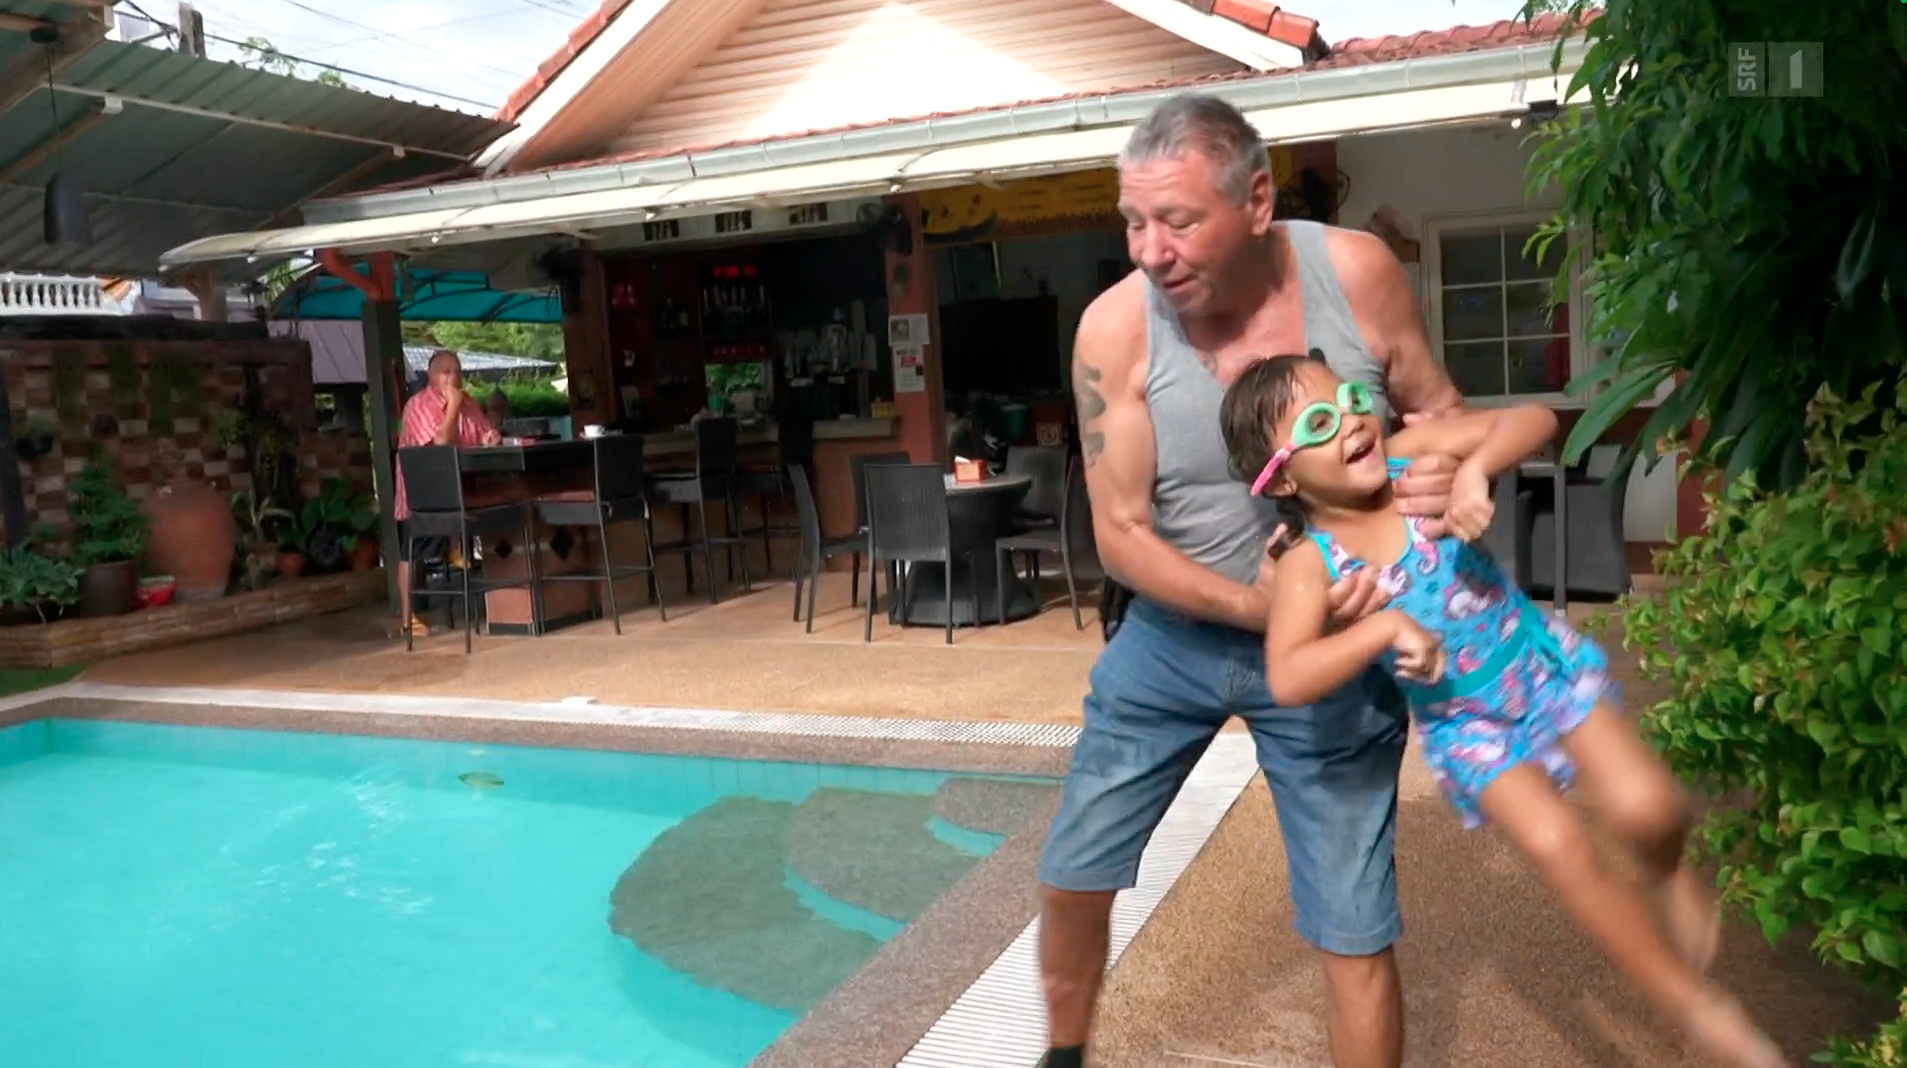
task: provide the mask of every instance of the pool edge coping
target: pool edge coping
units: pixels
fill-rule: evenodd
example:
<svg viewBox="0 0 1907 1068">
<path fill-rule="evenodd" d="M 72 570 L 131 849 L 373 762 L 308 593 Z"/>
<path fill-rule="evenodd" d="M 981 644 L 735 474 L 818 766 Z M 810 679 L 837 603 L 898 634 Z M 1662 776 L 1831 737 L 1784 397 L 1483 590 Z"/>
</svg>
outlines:
<svg viewBox="0 0 1907 1068">
<path fill-rule="evenodd" d="M 0 716 L 63 700 L 252 708 L 256 709 L 471 720 L 495 720 L 680 731 L 1056 749 L 1073 746 L 1081 729 L 1070 725 L 951 721 L 650 706 L 605 705 L 583 698 L 548 703 L 396 694 L 145 686 L 87 682 L 81 679 L 0 699 Z M 1035 916 L 891 1068 L 1032 1068 L 1046 1051 L 1045 1017 L 1037 955 L 1039 921 Z M 1107 969 L 1113 968 L 1214 833 L 1258 769 L 1250 736 L 1220 733 L 1197 764 L 1149 841 L 1134 887 L 1117 895 L 1112 915 Z"/>
</svg>

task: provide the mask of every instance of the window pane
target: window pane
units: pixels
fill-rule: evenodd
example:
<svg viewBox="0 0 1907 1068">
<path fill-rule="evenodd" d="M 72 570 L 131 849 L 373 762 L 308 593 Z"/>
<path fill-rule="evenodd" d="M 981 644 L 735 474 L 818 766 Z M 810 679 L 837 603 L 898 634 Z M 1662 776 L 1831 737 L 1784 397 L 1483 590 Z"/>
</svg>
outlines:
<svg viewBox="0 0 1907 1068">
<path fill-rule="evenodd" d="M 1553 289 L 1548 281 L 1517 283 L 1506 287 L 1507 335 L 1513 337 L 1565 333 L 1567 329 L 1566 319 L 1559 330 L 1551 309 L 1546 306 Z"/>
<path fill-rule="evenodd" d="M 1568 251 L 1566 235 L 1557 237 L 1549 243 L 1540 262 L 1534 260 L 1533 251 L 1526 251 L 1526 246 L 1537 230 L 1537 225 L 1507 228 L 1504 237 L 1509 280 L 1553 279 L 1561 268 Z"/>
<path fill-rule="evenodd" d="M 1445 341 L 1458 341 L 1504 337 L 1503 306 L 1503 289 L 1493 286 L 1473 289 L 1445 290 L 1442 295 L 1443 307 L 1442 329 Z"/>
<path fill-rule="evenodd" d="M 1441 283 L 1447 286 L 1503 281 L 1503 256 L 1502 235 L 1498 230 L 1482 233 L 1443 236 L 1441 243 Z"/>
<path fill-rule="evenodd" d="M 1505 348 L 1501 341 L 1446 345 L 1444 352 L 1446 370 L 1459 391 L 1467 396 L 1498 396 L 1505 393 L 1506 385 L 1504 370 Z"/>
<path fill-rule="evenodd" d="M 1561 392 L 1567 385 L 1571 374 L 1569 344 L 1566 338 L 1512 341 L 1508 343 L 1508 392 L 1519 394 Z"/>
</svg>

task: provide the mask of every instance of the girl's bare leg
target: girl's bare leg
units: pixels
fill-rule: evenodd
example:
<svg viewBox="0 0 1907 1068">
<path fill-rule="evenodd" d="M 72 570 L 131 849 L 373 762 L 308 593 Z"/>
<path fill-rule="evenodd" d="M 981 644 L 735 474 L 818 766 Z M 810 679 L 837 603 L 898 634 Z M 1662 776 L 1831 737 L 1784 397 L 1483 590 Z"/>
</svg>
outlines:
<svg viewBox="0 0 1907 1068">
<path fill-rule="evenodd" d="M 1501 774 L 1479 798 L 1485 815 L 1522 851 L 1579 925 L 1588 932 L 1659 1010 L 1729 1068 L 1787 1068 L 1788 1062 L 1731 998 L 1706 983 L 1658 931 L 1646 902 L 1634 886 L 1603 866 L 1577 813 L 1560 797 L 1541 768 L 1525 763 Z"/>
<path fill-rule="evenodd" d="M 1691 819 L 1689 803 L 1665 764 L 1640 737 L 1632 724 L 1615 709 L 1601 704 L 1563 743 L 1577 769 L 1582 790 L 1612 831 L 1625 842 L 1638 862 L 1645 891 L 1657 905 L 1670 939 L 1679 953 L 1699 972 L 1706 972 L 1718 949 L 1722 919 L 1716 896 L 1697 872 L 1684 863 Z"/>
</svg>

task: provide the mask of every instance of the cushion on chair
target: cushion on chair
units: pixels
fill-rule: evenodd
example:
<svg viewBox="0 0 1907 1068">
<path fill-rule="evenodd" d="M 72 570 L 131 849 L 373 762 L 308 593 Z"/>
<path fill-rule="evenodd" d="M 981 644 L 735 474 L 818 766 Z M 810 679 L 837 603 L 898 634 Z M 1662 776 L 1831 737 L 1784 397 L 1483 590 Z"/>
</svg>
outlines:
<svg viewBox="0 0 1907 1068">
<path fill-rule="evenodd" d="M 536 503 L 589 503 L 595 501 L 595 494 L 593 490 L 587 489 L 581 489 L 540 494 L 536 499 Z"/>
</svg>

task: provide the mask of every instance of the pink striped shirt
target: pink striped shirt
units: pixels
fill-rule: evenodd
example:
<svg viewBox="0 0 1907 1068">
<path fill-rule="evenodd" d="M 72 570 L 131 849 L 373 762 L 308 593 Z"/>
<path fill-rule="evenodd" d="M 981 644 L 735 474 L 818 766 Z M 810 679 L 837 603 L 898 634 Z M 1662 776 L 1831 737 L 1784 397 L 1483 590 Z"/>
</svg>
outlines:
<svg viewBox="0 0 1907 1068">
<path fill-rule="evenodd" d="M 443 420 L 447 403 L 436 389 L 428 386 L 408 400 L 403 410 L 400 431 L 397 441 L 397 448 L 431 445 Z M 455 444 L 461 447 L 480 447 L 493 428 L 481 412 L 477 401 L 468 398 L 460 409 Z M 401 522 L 410 515 L 402 470 L 400 464 L 395 477 L 394 517 Z"/>
</svg>

